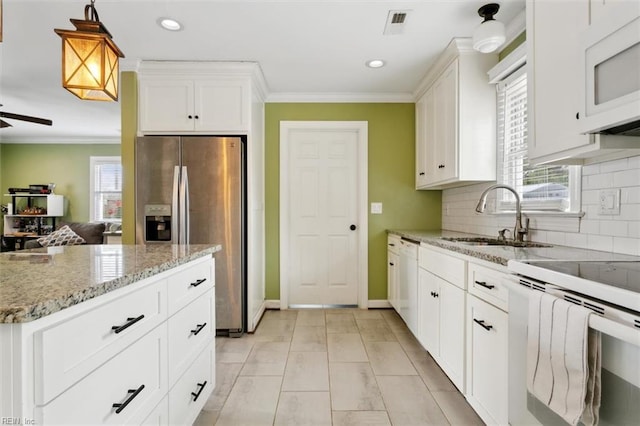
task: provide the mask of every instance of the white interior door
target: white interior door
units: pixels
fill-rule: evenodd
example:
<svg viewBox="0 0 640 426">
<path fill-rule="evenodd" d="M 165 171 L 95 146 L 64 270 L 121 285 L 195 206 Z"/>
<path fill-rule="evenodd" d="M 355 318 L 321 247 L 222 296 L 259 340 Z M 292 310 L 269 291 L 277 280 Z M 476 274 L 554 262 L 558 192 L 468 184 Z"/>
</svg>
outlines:
<svg viewBox="0 0 640 426">
<path fill-rule="evenodd" d="M 362 235 L 366 244 L 366 214 L 363 224 L 361 218 L 361 201 L 359 148 L 362 142 L 361 128 L 345 127 L 345 123 L 315 122 L 302 127 L 299 123 L 281 133 L 281 243 L 281 282 L 281 306 L 292 307 L 307 305 L 359 305 L 359 288 L 363 258 L 360 252 Z"/>
</svg>

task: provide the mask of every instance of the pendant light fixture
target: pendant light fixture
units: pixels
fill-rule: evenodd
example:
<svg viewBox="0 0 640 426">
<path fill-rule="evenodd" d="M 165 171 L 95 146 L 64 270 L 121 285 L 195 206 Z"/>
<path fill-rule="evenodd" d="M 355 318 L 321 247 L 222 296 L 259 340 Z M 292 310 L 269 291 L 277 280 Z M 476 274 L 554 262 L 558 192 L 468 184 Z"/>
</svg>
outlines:
<svg viewBox="0 0 640 426">
<path fill-rule="evenodd" d="M 494 19 L 494 16 L 498 11 L 500 7 L 498 3 L 490 3 L 479 8 L 478 13 L 484 20 L 476 29 L 473 35 L 473 48 L 482 53 L 489 53 L 494 51 L 500 47 L 506 40 L 504 24 Z"/>
<path fill-rule="evenodd" d="M 85 6 L 85 20 L 70 19 L 71 23 L 76 27 L 76 31 L 57 29 L 53 30 L 62 38 L 62 86 L 81 99 L 86 100 L 117 101 L 118 97 L 119 71 L 118 59 L 125 56 L 112 40 L 112 36 L 103 24 L 99 21 L 99 17 L 94 5 L 95 0 L 91 0 L 91 4 Z"/>
</svg>

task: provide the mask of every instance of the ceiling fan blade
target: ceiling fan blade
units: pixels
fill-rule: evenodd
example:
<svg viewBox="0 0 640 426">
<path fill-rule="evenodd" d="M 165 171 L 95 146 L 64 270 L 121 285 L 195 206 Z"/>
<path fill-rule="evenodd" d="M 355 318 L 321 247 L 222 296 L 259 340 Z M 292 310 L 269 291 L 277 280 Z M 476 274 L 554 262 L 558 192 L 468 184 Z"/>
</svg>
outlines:
<svg viewBox="0 0 640 426">
<path fill-rule="evenodd" d="M 52 120 L 35 117 L 16 114 L 4 112 L 0 112 L 0 117 L 8 118 L 9 119 L 13 119 L 30 122 L 38 124 L 47 125 L 52 126 Z"/>
<path fill-rule="evenodd" d="M 12 127 L 12 125 L 3 120 L 0 120 L 0 128 L 11 127 Z"/>
</svg>

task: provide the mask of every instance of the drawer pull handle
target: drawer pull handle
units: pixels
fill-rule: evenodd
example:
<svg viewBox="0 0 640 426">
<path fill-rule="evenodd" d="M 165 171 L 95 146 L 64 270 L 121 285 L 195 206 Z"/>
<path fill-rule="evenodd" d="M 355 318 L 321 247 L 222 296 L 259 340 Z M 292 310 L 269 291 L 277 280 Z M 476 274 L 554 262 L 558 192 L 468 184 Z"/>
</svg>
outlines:
<svg viewBox="0 0 640 426">
<path fill-rule="evenodd" d="M 194 402 L 198 399 L 205 387 L 207 383 L 207 381 L 202 382 L 204 383 L 197 383 L 197 386 L 200 388 L 197 393 L 192 392 L 191 394 L 194 398 L 193 399 Z"/>
<path fill-rule="evenodd" d="M 132 325 L 141 320 L 144 318 L 144 314 L 143 314 L 138 317 L 128 317 L 127 319 L 127 323 L 124 324 L 119 326 L 112 326 L 112 330 L 117 334 L 121 332 Z"/>
<path fill-rule="evenodd" d="M 206 280 L 206 278 L 201 278 L 203 279 L 199 279 L 194 282 L 191 283 L 190 286 L 195 287 L 196 287 L 205 282 Z"/>
<path fill-rule="evenodd" d="M 191 333 L 195 335 L 199 334 L 202 330 L 207 324 L 205 321 L 205 323 L 196 325 L 198 326 L 195 328 L 197 329 L 191 330 Z"/>
<path fill-rule="evenodd" d="M 439 297 L 439 294 L 435 292 L 430 292 L 431 296 L 435 298 Z"/>
<path fill-rule="evenodd" d="M 474 323 L 475 322 L 484 328 L 485 330 L 490 331 L 493 327 L 493 326 L 485 324 L 484 320 L 481 320 L 473 319 Z"/>
<path fill-rule="evenodd" d="M 393 262 L 389 262 L 389 263 L 390 266 L 394 266 L 394 263 Z"/>
<path fill-rule="evenodd" d="M 495 285 L 489 285 L 484 281 L 477 281 L 476 279 L 475 284 L 479 285 L 488 289 L 492 289 L 495 288 Z"/>
<path fill-rule="evenodd" d="M 395 247 L 395 244 L 394 243 L 390 243 L 387 245 L 394 247 Z"/>
<path fill-rule="evenodd" d="M 145 387 L 144 383 L 137 389 L 131 389 L 127 390 L 128 394 L 132 394 L 122 403 L 114 403 L 111 408 L 116 408 L 115 413 L 118 414 L 123 411 L 126 407 Z"/>
</svg>

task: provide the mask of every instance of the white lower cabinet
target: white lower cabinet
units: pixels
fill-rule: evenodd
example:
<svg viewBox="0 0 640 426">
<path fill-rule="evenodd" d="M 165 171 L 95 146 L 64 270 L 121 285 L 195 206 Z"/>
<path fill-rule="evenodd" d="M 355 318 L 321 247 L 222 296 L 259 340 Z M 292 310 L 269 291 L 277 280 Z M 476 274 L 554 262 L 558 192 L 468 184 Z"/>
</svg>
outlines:
<svg viewBox="0 0 640 426">
<path fill-rule="evenodd" d="M 159 425 L 192 423 L 215 387 L 215 311 L 214 260 L 210 256 L 200 258 L 112 292 L 78 304 L 35 321 L 4 328 L 0 337 L 3 357 L 12 361 L 12 369 L 4 367 L 0 388 L 2 416 L 8 411 L 10 418 L 34 419 L 36 424 L 57 425 L 140 424 Z M 10 405 L 4 396 L 11 395 Z"/>
<path fill-rule="evenodd" d="M 467 300 L 467 371 L 466 399 L 484 421 L 488 424 L 506 425 L 508 420 L 508 335 L 507 290 L 503 284 L 503 279 L 506 274 L 494 268 L 487 267 L 469 262 L 469 296 Z"/>
<path fill-rule="evenodd" d="M 433 250 L 421 247 L 419 251 L 418 304 L 418 339 L 425 349 L 429 351 L 432 356 L 460 391 L 464 393 L 465 385 L 465 308 L 466 292 L 464 288 L 464 280 L 455 285 L 430 271 L 424 267 L 432 262 L 431 256 L 444 260 L 445 264 L 454 264 L 464 272 L 466 262 L 458 258 L 451 257 Z M 461 271 L 454 271 L 454 277 Z"/>
<path fill-rule="evenodd" d="M 485 423 L 508 425 L 508 341 L 508 293 L 504 283 L 509 275 L 505 267 L 423 243 L 418 249 L 417 310 L 417 331 L 413 331 L 421 345 L 427 350 Z M 408 296 L 404 294 L 400 301 L 406 305 Z M 403 311 L 395 307 L 402 316 Z"/>
</svg>

